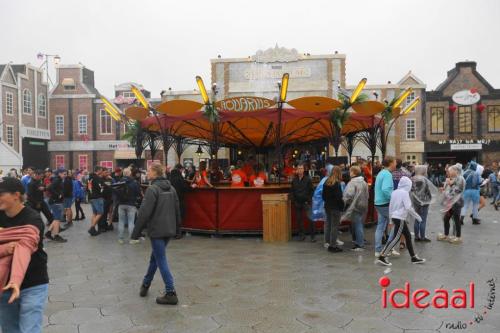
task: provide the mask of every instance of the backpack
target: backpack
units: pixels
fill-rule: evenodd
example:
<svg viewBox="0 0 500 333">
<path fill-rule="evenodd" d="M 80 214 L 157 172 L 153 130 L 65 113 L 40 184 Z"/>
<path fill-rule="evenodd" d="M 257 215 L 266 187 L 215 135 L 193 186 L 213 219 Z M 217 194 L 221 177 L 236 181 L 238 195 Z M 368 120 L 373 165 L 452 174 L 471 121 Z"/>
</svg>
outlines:
<svg viewBox="0 0 500 333">
<path fill-rule="evenodd" d="M 126 182 L 122 182 L 114 184 L 113 183 L 114 190 L 119 202 L 123 203 L 131 201 L 130 194 L 131 192 L 129 184 Z"/>
</svg>

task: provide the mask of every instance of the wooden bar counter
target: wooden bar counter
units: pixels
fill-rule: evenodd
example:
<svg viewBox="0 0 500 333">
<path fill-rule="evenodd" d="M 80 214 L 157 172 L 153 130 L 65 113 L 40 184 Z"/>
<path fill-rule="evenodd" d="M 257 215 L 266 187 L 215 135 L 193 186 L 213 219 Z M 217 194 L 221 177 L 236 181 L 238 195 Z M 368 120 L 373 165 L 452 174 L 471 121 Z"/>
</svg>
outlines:
<svg viewBox="0 0 500 333">
<path fill-rule="evenodd" d="M 263 218 L 262 195 L 269 194 L 290 193 L 290 184 L 271 184 L 260 188 L 252 187 L 231 187 L 228 185 L 222 185 L 211 188 L 198 188 L 186 193 L 185 198 L 186 211 L 182 227 L 184 231 L 197 232 L 212 234 L 262 234 L 263 230 Z M 296 232 L 299 228 L 296 220 L 295 211 L 292 206 L 291 213 L 291 222 L 292 232 Z M 370 208 L 366 219 L 366 223 L 371 223 L 376 220 L 376 212 Z M 316 222 L 316 230 L 322 232 L 323 228 L 323 221 Z M 308 225 L 309 221 L 304 216 L 305 230 L 308 230 Z M 342 221 L 342 224 L 349 224 L 349 221 Z M 372 201 L 372 191 L 370 191 L 370 201 Z"/>
</svg>

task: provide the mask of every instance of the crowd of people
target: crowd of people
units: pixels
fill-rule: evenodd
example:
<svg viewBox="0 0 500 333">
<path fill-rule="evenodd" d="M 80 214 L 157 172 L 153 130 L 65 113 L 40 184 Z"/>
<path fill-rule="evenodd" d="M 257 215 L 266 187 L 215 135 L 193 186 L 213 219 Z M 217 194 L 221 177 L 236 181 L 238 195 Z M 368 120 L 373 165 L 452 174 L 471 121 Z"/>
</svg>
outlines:
<svg viewBox="0 0 500 333">
<path fill-rule="evenodd" d="M 415 253 L 413 242 L 431 242 L 426 233 L 427 218 L 430 205 L 437 201 L 441 204 L 443 231 L 436 239 L 458 245 L 463 242 L 462 229 L 471 208 L 472 225 L 480 225 L 479 212 L 486 204 L 486 197 L 492 197 L 491 204 L 497 208 L 500 203 L 500 173 L 496 162 L 486 168 L 471 160 L 463 169 L 462 164 L 444 165 L 444 179 L 439 171 L 427 165 L 408 165 L 392 157 L 386 157 L 383 161 L 372 166 L 365 160 L 347 166 L 327 164 L 318 170 L 315 165 L 301 162 L 288 161 L 282 172 L 273 164 L 266 173 L 263 165 L 250 158 L 245 163 L 241 161 L 224 171 L 219 170 L 214 162 L 207 171 L 207 163 L 202 161 L 198 169 L 176 165 L 172 170 L 158 163 L 152 163 L 146 173 L 133 165 L 112 170 L 97 165 L 90 173 L 85 170 L 45 169 L 26 168 L 20 177 L 13 169 L 0 182 L 0 280 L 3 292 L 0 299 L 0 326 L 4 332 L 40 332 L 44 308 L 48 293 L 47 256 L 43 247 L 43 239 L 63 243 L 67 241 L 61 234 L 79 220 L 87 220 L 81 203 L 89 203 L 91 207 L 88 232 L 91 237 L 113 230 L 113 222 L 118 222 L 118 244 L 138 244 L 146 229 L 152 246 L 148 267 L 139 291 L 140 297 L 146 297 L 156 271 L 160 271 L 166 291 L 156 299 L 157 304 L 178 304 L 173 276 L 168 265 L 166 248 L 171 239 L 182 237 L 181 225 L 185 210 L 184 198 L 186 193 L 198 187 L 212 187 L 223 184 L 234 187 L 252 186 L 261 187 L 278 180 L 289 180 L 291 200 L 299 226 L 298 241 L 306 240 L 306 225 L 311 242 L 316 242 L 315 220 L 324 220 L 324 246 L 331 253 L 343 252 L 344 243 L 338 239 L 340 222 L 350 221 L 353 244 L 352 251 L 364 251 L 366 242 L 364 227 L 371 196 L 377 213 L 377 224 L 374 239 L 376 263 L 390 267 L 389 256 L 399 256 L 402 249 L 407 249 L 412 263 L 419 264 L 426 262 Z M 409 231 L 413 222 L 413 234 Z"/>
</svg>

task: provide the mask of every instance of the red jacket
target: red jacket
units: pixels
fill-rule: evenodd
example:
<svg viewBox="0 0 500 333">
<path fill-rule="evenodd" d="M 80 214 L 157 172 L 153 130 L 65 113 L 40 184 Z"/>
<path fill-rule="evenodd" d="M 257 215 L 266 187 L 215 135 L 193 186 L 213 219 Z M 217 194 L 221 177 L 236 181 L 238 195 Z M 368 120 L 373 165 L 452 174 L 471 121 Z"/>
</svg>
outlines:
<svg viewBox="0 0 500 333">
<path fill-rule="evenodd" d="M 6 228 L 0 230 L 0 294 L 2 293 L 2 289 L 7 284 L 10 274 L 10 282 L 14 283 L 21 287 L 27 269 L 31 259 L 31 255 L 37 250 L 38 243 L 40 239 L 39 231 L 35 226 L 29 225 L 24 226 Z M 11 242 L 18 242 L 12 254 L 7 254 L 7 244 Z"/>
</svg>

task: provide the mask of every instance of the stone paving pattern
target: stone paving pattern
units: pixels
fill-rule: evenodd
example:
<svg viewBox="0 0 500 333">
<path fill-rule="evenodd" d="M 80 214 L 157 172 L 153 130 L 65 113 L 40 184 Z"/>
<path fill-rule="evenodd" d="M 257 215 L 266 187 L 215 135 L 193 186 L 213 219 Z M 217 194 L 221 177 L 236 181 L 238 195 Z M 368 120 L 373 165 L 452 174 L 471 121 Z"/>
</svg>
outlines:
<svg viewBox="0 0 500 333">
<path fill-rule="evenodd" d="M 484 222 L 479 226 L 473 226 L 468 218 L 463 229 L 464 245 L 454 245 L 435 241 L 437 233 L 443 230 L 438 206 L 431 208 L 428 225 L 428 235 L 434 242 L 416 245 L 417 253 L 429 261 L 424 265 L 411 265 L 406 250 L 399 258 L 391 258 L 393 265 L 390 272 L 385 267 L 374 265 L 373 244 L 363 254 L 349 251 L 338 254 L 327 253 L 321 242 L 315 243 L 294 241 L 286 244 L 266 244 L 256 237 L 239 238 L 235 237 L 213 238 L 205 236 L 190 236 L 170 243 L 167 252 L 180 301 L 179 306 L 160 306 L 155 303 L 155 297 L 161 294 L 162 282 L 158 271 L 148 297 L 140 299 L 138 290 L 147 266 L 150 250 L 148 241 L 137 245 L 118 245 L 117 230 L 92 238 L 86 233 L 89 221 L 75 222 L 76 226 L 65 233 L 69 240 L 67 244 L 46 243 L 49 259 L 50 291 L 44 321 L 44 333 L 151 332 L 236 332 L 240 333 L 255 332 L 330 332 L 453 332 L 445 328 L 445 323 L 461 321 L 466 323 L 474 318 L 474 311 L 467 309 L 382 309 L 379 279 L 385 272 L 392 280 L 390 289 L 403 286 L 405 281 L 410 281 L 412 290 L 423 287 L 433 290 L 442 286 L 449 290 L 465 287 L 472 278 L 476 283 L 476 311 L 482 312 L 488 292 L 486 280 L 500 277 L 500 214 L 488 206 L 481 214 Z M 468 327 L 465 332 L 500 332 L 500 304 L 496 304 L 492 311 L 486 314 L 482 322 Z M 344 248 L 351 248 L 350 235 L 344 232 L 341 237 L 346 243 Z M 366 230 L 366 239 L 372 244 L 374 227 Z"/>
</svg>

